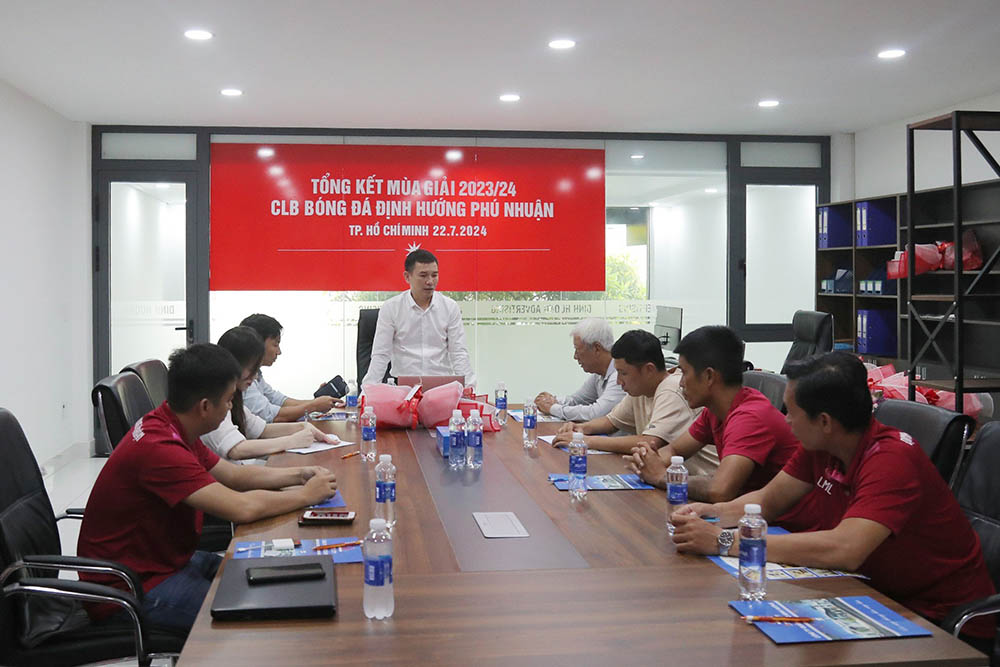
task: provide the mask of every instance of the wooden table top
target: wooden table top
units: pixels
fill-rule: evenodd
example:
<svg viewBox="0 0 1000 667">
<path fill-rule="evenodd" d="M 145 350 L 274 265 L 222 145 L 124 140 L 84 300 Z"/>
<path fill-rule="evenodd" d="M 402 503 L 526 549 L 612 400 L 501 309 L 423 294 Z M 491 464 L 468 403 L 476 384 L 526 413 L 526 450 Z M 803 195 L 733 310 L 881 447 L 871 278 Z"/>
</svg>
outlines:
<svg viewBox="0 0 1000 667">
<path fill-rule="evenodd" d="M 934 633 L 929 637 L 777 646 L 759 630 L 742 622 L 726 603 L 738 596 L 737 581 L 705 558 L 677 554 L 665 530 L 665 500 L 662 490 L 591 491 L 584 503 L 573 503 L 546 480 L 549 472 L 566 472 L 568 455 L 541 442 L 537 451 L 527 454 L 520 443 L 520 426 L 512 420 L 502 432 L 486 435 L 487 465 L 501 465 L 587 563 L 586 568 L 489 571 L 462 571 L 448 535 L 456 528 L 443 524 L 414 448 L 434 446 L 427 431 L 378 431 L 379 453 L 390 453 L 397 468 L 397 527 L 394 534 L 395 613 L 388 621 L 372 621 L 363 617 L 361 564 L 337 565 L 338 609 L 335 619 L 228 623 L 212 621 L 209 611 L 219 579 L 214 582 L 181 655 L 181 665 L 320 664 L 375 662 L 466 664 L 477 662 L 523 664 L 650 664 L 676 660 L 692 664 L 863 665 L 867 664 L 984 665 L 986 657 L 852 577 L 768 582 L 770 600 L 867 594 Z M 374 508 L 374 466 L 357 458 L 340 459 L 349 447 L 310 455 L 285 454 L 272 456 L 269 465 L 321 464 L 335 471 L 347 506 L 358 514 L 352 525 L 298 527 L 298 511 L 237 528 L 238 541 L 291 537 L 305 538 L 365 535 Z M 588 459 L 590 474 L 622 473 L 620 456 L 593 455 Z M 317 426 L 354 442 L 361 440 L 357 425 L 322 421 Z M 539 433 L 554 433 L 556 424 L 542 423 Z"/>
</svg>

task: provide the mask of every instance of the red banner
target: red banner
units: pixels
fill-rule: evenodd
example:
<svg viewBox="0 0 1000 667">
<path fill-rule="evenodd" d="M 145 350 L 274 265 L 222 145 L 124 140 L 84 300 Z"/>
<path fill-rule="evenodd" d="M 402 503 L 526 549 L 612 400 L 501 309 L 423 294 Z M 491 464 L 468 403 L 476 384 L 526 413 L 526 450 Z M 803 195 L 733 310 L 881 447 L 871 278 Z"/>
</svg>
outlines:
<svg viewBox="0 0 1000 667">
<path fill-rule="evenodd" d="M 414 246 L 428 249 L 439 258 L 441 290 L 518 291 L 604 291 L 604 155 L 602 150 L 454 147 L 215 143 L 211 151 L 211 205 L 210 290 L 403 290 L 403 259 Z"/>
</svg>

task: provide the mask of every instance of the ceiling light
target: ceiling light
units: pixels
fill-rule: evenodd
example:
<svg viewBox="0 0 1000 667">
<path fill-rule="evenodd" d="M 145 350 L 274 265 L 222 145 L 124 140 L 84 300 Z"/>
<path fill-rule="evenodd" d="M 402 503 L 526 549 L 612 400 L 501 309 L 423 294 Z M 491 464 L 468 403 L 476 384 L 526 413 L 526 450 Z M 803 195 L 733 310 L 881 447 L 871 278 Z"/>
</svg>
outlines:
<svg viewBox="0 0 1000 667">
<path fill-rule="evenodd" d="M 635 153 L 630 155 L 630 158 L 636 160 L 642 159 L 644 158 L 644 154 L 639 153 Z"/>
<path fill-rule="evenodd" d="M 275 156 L 275 150 L 270 147 L 263 147 L 258 149 L 257 153 L 260 158 L 269 158 Z"/>
<path fill-rule="evenodd" d="M 223 96 L 234 97 L 243 96 L 243 91 L 239 89 L 233 88 L 223 88 L 220 92 Z"/>
<path fill-rule="evenodd" d="M 705 187 L 704 192 L 710 194 L 714 194 L 718 192 L 718 188 L 713 188 L 709 187 L 711 188 L 706 188 Z"/>
<path fill-rule="evenodd" d="M 158 183 L 154 186 L 158 189 L 167 189 L 169 188 L 169 184 L 167 183 Z"/>
<path fill-rule="evenodd" d="M 453 149 L 446 151 L 445 156 L 446 160 L 450 162 L 456 162 L 461 160 L 463 156 L 462 150 Z"/>
<path fill-rule="evenodd" d="M 515 93 L 506 93 L 499 96 L 500 101 L 505 102 L 516 102 L 520 100 L 520 95 Z"/>
<path fill-rule="evenodd" d="M 190 40 L 199 41 L 203 41 L 212 39 L 214 35 L 209 31 L 202 29 L 189 29 L 184 32 L 184 36 Z"/>
<path fill-rule="evenodd" d="M 648 207 L 652 207 L 654 208 L 658 206 L 658 203 L 656 202 L 650 202 L 648 205 Z"/>
<path fill-rule="evenodd" d="M 575 41 L 571 39 L 560 38 L 562 39 L 555 39 L 549 42 L 548 46 L 555 50 L 564 50 L 573 48 L 575 45 Z"/>
<path fill-rule="evenodd" d="M 638 211 L 639 209 L 639 207 L 630 207 L 630 210 L 634 211 Z"/>
<path fill-rule="evenodd" d="M 769 99 L 765 99 L 758 102 L 758 106 L 762 108 L 771 108 L 776 107 L 780 104 L 778 100 Z"/>
<path fill-rule="evenodd" d="M 284 169 L 281 167 L 276 165 L 269 168 L 268 171 L 271 175 L 276 176 L 282 175 L 284 173 Z"/>
<path fill-rule="evenodd" d="M 897 49 L 890 49 L 884 50 L 878 53 L 878 57 L 881 59 L 894 59 L 899 58 L 905 55 L 906 51 L 905 50 L 896 48 Z"/>
</svg>

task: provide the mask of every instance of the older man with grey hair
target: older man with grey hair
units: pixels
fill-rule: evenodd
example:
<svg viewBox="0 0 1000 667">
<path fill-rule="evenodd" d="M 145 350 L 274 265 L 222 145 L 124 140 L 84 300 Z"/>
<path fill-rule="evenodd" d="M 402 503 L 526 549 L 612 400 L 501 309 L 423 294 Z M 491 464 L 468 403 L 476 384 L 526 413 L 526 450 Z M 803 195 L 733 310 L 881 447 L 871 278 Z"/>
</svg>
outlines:
<svg viewBox="0 0 1000 667">
<path fill-rule="evenodd" d="M 602 318 L 587 318 L 578 323 L 571 332 L 574 349 L 574 358 L 588 375 L 586 381 L 575 393 L 562 397 L 557 397 L 547 392 L 540 393 L 534 401 L 542 412 L 567 421 L 587 421 L 607 415 L 625 396 L 624 390 L 618 385 L 617 374 L 610 351 L 615 339 L 610 325 Z"/>
</svg>

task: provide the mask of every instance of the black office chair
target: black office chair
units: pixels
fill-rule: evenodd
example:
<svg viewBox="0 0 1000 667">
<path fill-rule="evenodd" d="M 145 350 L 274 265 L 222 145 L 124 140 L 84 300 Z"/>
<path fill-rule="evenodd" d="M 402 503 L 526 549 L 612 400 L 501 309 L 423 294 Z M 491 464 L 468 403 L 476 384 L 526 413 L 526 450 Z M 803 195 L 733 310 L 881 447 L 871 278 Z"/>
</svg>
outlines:
<svg viewBox="0 0 1000 667">
<path fill-rule="evenodd" d="M 136 656 L 141 665 L 149 665 L 151 658 L 180 653 L 187 633 L 155 628 L 147 623 L 141 610 L 142 588 L 138 577 L 127 568 L 114 562 L 61 555 L 61 546 L 55 516 L 36 460 L 17 420 L 9 411 L 0 407 L 0 454 L 4 463 L 0 470 L 0 640 L 0 664 L 13 666 L 28 665 L 73 665 Z M 112 603 L 127 610 L 131 621 L 92 626 L 80 602 Z M 132 592 L 103 585 L 57 578 L 57 570 L 113 573 L 127 582 Z"/>
<path fill-rule="evenodd" d="M 141 379 L 136 373 L 126 372 L 110 376 L 99 381 L 92 391 L 92 403 L 96 407 L 101 427 L 113 450 L 139 418 L 154 409 L 154 405 Z"/>
<path fill-rule="evenodd" d="M 942 408 L 910 401 L 889 399 L 880 404 L 875 411 L 875 417 L 879 422 L 908 433 L 914 437 L 948 483 L 954 489 L 956 473 L 961 469 L 965 446 L 975 424 L 974 420 L 965 415 Z"/>
<path fill-rule="evenodd" d="M 128 365 L 121 370 L 122 373 L 133 372 L 140 377 L 154 406 L 160 406 L 167 398 L 168 372 L 166 365 L 160 359 L 149 359 Z"/>
<path fill-rule="evenodd" d="M 792 321 L 793 337 L 793 342 L 781 370 L 781 374 L 786 374 L 788 362 L 801 360 L 833 350 L 833 314 L 811 311 L 799 310 L 794 313 Z"/>
<path fill-rule="evenodd" d="M 379 309 L 359 309 L 357 344 L 356 349 L 356 357 L 358 374 L 357 383 L 359 388 L 369 369 L 374 338 L 376 332 Z M 385 382 L 390 374 L 391 366 L 390 362 L 381 381 Z"/>
<path fill-rule="evenodd" d="M 762 371 L 754 371 L 752 370 L 743 372 L 743 385 L 760 391 L 771 403 L 776 408 L 784 414 L 786 411 L 783 396 L 787 382 L 787 378 L 783 375 Z"/>
<path fill-rule="evenodd" d="M 985 561 L 996 589 L 1000 591 L 1000 487 L 996 483 L 997 472 L 1000 468 L 1000 422 L 990 422 L 981 429 L 971 450 L 956 495 L 959 503 L 979 537 Z M 951 612 L 942 623 L 943 629 L 957 636 L 966 622 L 973 617 L 1000 612 L 1000 594 L 960 606 Z M 1000 664 L 1000 651 L 995 640 L 990 665 Z"/>
</svg>

